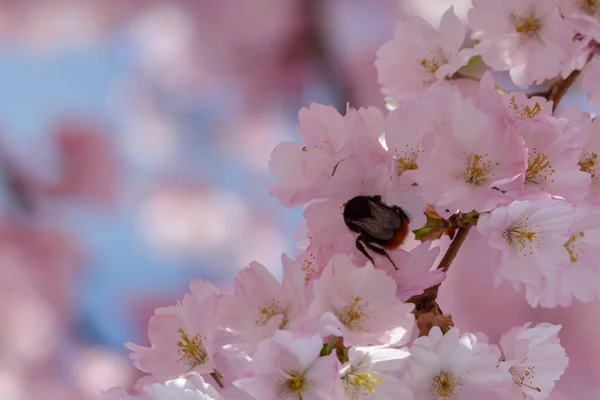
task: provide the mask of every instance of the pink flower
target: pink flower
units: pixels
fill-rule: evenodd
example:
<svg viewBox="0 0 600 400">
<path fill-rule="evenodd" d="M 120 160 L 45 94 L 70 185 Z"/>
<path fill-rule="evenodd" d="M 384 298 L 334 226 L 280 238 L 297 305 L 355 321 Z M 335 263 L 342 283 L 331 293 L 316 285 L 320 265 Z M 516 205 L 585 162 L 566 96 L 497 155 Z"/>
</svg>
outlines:
<svg viewBox="0 0 600 400">
<path fill-rule="evenodd" d="M 393 374 L 405 367 L 410 354 L 405 350 L 381 347 L 351 347 L 348 352 L 348 362 L 342 366 L 339 373 L 340 377 L 337 389 L 339 400 L 345 400 L 392 399 L 412 400 L 412 394 L 408 388 L 399 381 Z"/>
<path fill-rule="evenodd" d="M 401 302 L 396 296 L 396 283 L 383 271 L 375 269 L 371 264 L 358 268 L 346 256 L 338 255 L 332 259 L 328 266 L 324 269 L 319 279 L 313 282 L 314 297 L 308 311 L 309 317 L 312 321 L 308 329 L 319 332 L 323 338 L 331 335 L 343 337 L 346 346 L 361 345 L 402 345 L 410 339 L 410 333 L 414 325 L 414 318 L 411 312 L 414 305 Z"/>
<path fill-rule="evenodd" d="M 516 134 L 524 139 L 527 150 L 527 170 L 525 177 L 524 195 L 535 194 L 543 191 L 553 195 L 560 196 L 570 201 L 578 201 L 583 199 L 587 196 L 591 182 L 590 174 L 582 171 L 579 165 L 581 150 L 579 135 L 579 130 L 569 125 L 565 119 L 546 119 L 548 120 L 522 121 L 517 127 Z"/>
<path fill-rule="evenodd" d="M 555 281 L 555 287 L 550 289 L 552 298 L 557 299 L 559 305 L 565 307 L 571 305 L 573 297 L 586 304 L 598 298 L 600 294 L 600 267 L 598 263 L 600 256 L 600 208 L 579 207 L 576 211 L 574 222 L 568 229 L 569 237 L 564 246 L 569 254 L 569 262 L 561 268 Z"/>
<path fill-rule="evenodd" d="M 240 271 L 238 277 L 234 281 L 234 287 L 233 294 L 226 294 L 219 299 L 219 325 L 236 335 L 240 335 L 242 344 L 248 347 L 247 351 L 251 354 L 254 350 L 254 346 L 263 340 L 271 337 L 277 329 L 294 330 L 299 329 L 303 321 L 305 303 L 305 283 L 303 271 L 293 266 L 284 266 L 284 276 L 281 285 L 262 264 L 254 262 L 247 267 Z"/>
<path fill-rule="evenodd" d="M 570 201 L 578 201 L 584 199 L 588 194 L 591 183 L 591 178 L 589 174 L 581 170 L 579 163 L 581 152 L 581 141 L 579 137 L 579 130 L 568 124 L 567 119 L 544 119 L 520 121 L 515 132 L 524 139 L 528 157 L 525 179 L 524 194 L 535 194 L 543 191 L 553 195 L 560 196 Z"/>
<path fill-rule="evenodd" d="M 409 252 L 400 249 L 392 254 L 391 256 L 398 269 L 397 271 L 391 266 L 385 269 L 389 276 L 393 278 L 397 284 L 397 297 L 404 301 L 413 296 L 418 295 L 423 293 L 425 289 L 432 287 L 440 283 L 445 279 L 446 275 L 443 271 L 432 268 L 440 252 L 440 248 L 431 248 L 431 243 L 422 243 Z"/>
<path fill-rule="evenodd" d="M 579 33 L 583 35 L 590 36 L 596 40 L 600 40 L 600 8 L 595 0 L 559 0 L 559 8 L 566 21 Z"/>
<path fill-rule="evenodd" d="M 177 376 L 192 371 L 203 374 L 212 372 L 215 368 L 214 358 L 216 350 L 215 341 L 218 333 L 216 323 L 217 301 L 218 289 L 211 283 L 198 280 L 190 284 L 191 294 L 186 294 L 181 302 L 174 306 L 157 309 L 148 324 L 148 331 L 151 347 L 145 347 L 129 342 L 124 345 L 133 352 L 129 355 L 137 369 L 163 377 Z"/>
<path fill-rule="evenodd" d="M 379 83 L 383 86 L 382 91 L 387 100 L 403 100 L 421 93 L 430 85 L 451 76 L 463 66 L 467 64 L 469 60 L 475 53 L 472 49 L 461 49 L 465 38 L 466 28 L 456 16 L 452 6 L 442 16 L 439 29 L 436 29 L 420 17 L 415 15 L 407 16 L 398 23 L 395 30 L 395 38 L 383 45 L 377 52 L 377 59 L 375 63 L 379 73 Z"/>
<path fill-rule="evenodd" d="M 286 331 L 277 331 L 272 338 L 261 343 L 253 357 L 250 376 L 234 381 L 235 385 L 255 398 L 261 400 L 289 400 L 304 399 L 327 400 L 331 399 L 338 372 L 338 362 L 334 353 L 325 357 L 319 357 L 323 343 L 319 335 L 309 336 L 296 334 Z"/>
<path fill-rule="evenodd" d="M 147 395 L 148 400 L 173 400 L 177 399 L 184 400 L 224 400 L 213 386 L 205 382 L 201 375 L 195 374 L 189 374 L 179 378 L 166 381 L 164 384 L 154 384 L 144 387 L 144 390 Z"/>
<path fill-rule="evenodd" d="M 411 356 L 409 360 L 408 370 L 403 381 L 412 391 L 415 399 L 459 398 L 463 400 L 475 400 L 492 398 L 496 395 L 508 394 L 512 380 L 508 372 L 497 367 L 499 362 L 500 352 L 497 346 L 491 345 L 472 334 L 464 334 L 460 337 L 458 330 L 454 327 L 444 335 L 438 327 L 434 327 L 427 336 L 420 337 L 414 341 L 410 347 Z"/>
<path fill-rule="evenodd" d="M 282 143 L 274 148 L 269 166 L 272 172 L 279 177 L 279 181 L 271 187 L 271 192 L 284 206 L 293 207 L 300 205 L 321 197 L 324 184 L 330 179 L 339 162 L 346 158 L 355 151 L 354 145 L 355 141 L 364 136 L 370 138 L 376 142 L 379 136 L 383 133 L 384 121 L 381 111 L 374 108 L 356 110 L 349 107 L 345 116 L 341 115 L 332 107 L 312 103 L 310 107 L 301 109 L 299 113 L 299 124 L 297 128 L 298 133 L 306 144 L 287 142 Z"/>
<path fill-rule="evenodd" d="M 410 99 L 403 102 L 386 116 L 385 129 L 385 143 L 393 158 L 394 168 L 400 183 L 416 183 L 414 175 L 419 167 L 418 163 L 419 157 L 423 152 L 421 141 L 425 134 L 436 129 L 438 125 L 437 120 L 431 116 L 438 114 L 438 105 L 435 101 L 438 94 L 446 94 L 449 89 L 445 88 L 446 92 L 432 89 L 426 91 L 420 99 Z"/>
<path fill-rule="evenodd" d="M 505 280 L 512 283 L 515 290 L 518 290 L 521 284 L 525 285 L 527 300 L 533 307 L 538 304 L 537 295 L 545 290 L 550 281 L 555 279 L 560 266 L 569 263 L 569 254 L 564 245 L 569 239 L 568 227 L 572 224 L 574 217 L 574 207 L 565 202 L 544 196 L 537 200 L 516 201 L 506 206 L 500 207 L 487 214 L 481 215 L 477 227 L 480 233 L 488 237 L 489 245 L 493 248 L 499 250 L 500 261 L 494 265 L 496 287 Z M 489 258 L 493 259 L 495 253 L 491 253 Z"/>
<path fill-rule="evenodd" d="M 500 337 L 500 344 L 503 354 L 503 361 L 499 367 L 508 370 L 512 376 L 514 383 L 513 390 L 515 398 L 520 395 L 535 400 L 542 400 L 548 398 L 554 387 L 556 381 L 562 376 L 569 363 L 565 350 L 560 344 L 558 334 L 562 325 L 552 325 L 548 323 L 542 323 L 530 328 L 531 322 L 521 326 L 515 327 Z"/>
<path fill-rule="evenodd" d="M 475 49 L 482 55 L 483 61 L 496 71 L 508 70 L 513 81 L 518 87 L 526 88 L 534 83 L 541 83 L 560 74 L 561 64 L 566 58 L 569 50 L 573 45 L 574 32 L 559 14 L 555 0 L 509 0 L 503 1 L 473 0 L 473 7 L 468 14 L 469 25 L 473 30 L 472 39 L 479 41 Z"/>
<path fill-rule="evenodd" d="M 584 90 L 587 94 L 588 100 L 589 105 L 595 109 L 596 111 L 600 110 L 600 60 L 598 57 L 594 57 L 590 62 L 587 67 L 583 75 L 582 82 L 582 86 Z"/>
<path fill-rule="evenodd" d="M 464 212 L 477 211 L 488 211 L 501 204 L 510 201 L 508 197 L 498 189 L 504 185 L 520 179 L 525 171 L 525 155 L 523 147 L 512 133 L 504 124 L 485 113 L 475 108 L 472 99 L 466 99 L 456 92 L 448 100 L 448 112 L 444 115 L 445 125 L 426 135 L 422 141 L 423 151 L 418 159 L 419 167 L 415 174 L 419 183 L 423 188 L 423 197 L 428 203 L 454 210 L 459 209 Z"/>
</svg>

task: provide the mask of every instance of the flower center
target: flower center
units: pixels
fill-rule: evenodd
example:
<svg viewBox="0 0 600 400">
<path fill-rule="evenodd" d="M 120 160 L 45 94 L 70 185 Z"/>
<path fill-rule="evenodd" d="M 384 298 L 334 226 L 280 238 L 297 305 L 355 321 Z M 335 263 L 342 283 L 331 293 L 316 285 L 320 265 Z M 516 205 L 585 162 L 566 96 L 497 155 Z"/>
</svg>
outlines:
<svg viewBox="0 0 600 400">
<path fill-rule="evenodd" d="M 433 83 L 437 79 L 435 75 L 440 66 L 446 63 L 443 59 L 443 57 L 434 56 L 429 59 L 423 59 L 419 61 L 418 69 L 424 77 L 422 83 L 427 84 Z"/>
<path fill-rule="evenodd" d="M 581 170 L 590 174 L 592 179 L 596 179 L 596 169 L 598 165 L 598 154 L 594 152 L 588 152 L 584 150 L 582 153 L 580 160 L 578 164 L 579 164 Z"/>
<path fill-rule="evenodd" d="M 459 394 L 456 392 L 461 390 L 460 382 L 453 374 L 442 371 L 433 380 L 433 384 L 431 390 L 434 399 L 443 398 L 450 398 Z"/>
<path fill-rule="evenodd" d="M 515 115 L 519 120 L 531 119 L 540 114 L 542 110 L 539 102 L 536 102 L 533 108 L 528 105 L 524 105 L 526 106 L 516 104 L 515 97 L 513 96 L 510 101 L 510 107 Z"/>
<path fill-rule="evenodd" d="M 488 160 L 487 161 L 488 153 L 483 155 L 475 155 L 467 159 L 465 163 L 464 180 L 468 183 L 477 186 L 484 184 L 487 180 L 487 177 L 490 173 L 493 167 L 498 165 L 498 162 L 494 163 Z"/>
<path fill-rule="evenodd" d="M 594 15 L 598 9 L 598 5 L 596 0 L 582 0 L 578 1 L 577 6 L 580 10 L 590 15 Z"/>
<path fill-rule="evenodd" d="M 381 385 L 383 380 L 373 377 L 373 374 L 369 372 L 357 373 L 357 368 L 353 367 L 342 379 L 348 396 L 353 400 L 358 399 L 368 394 L 375 393 L 376 389 L 376 385 Z"/>
<path fill-rule="evenodd" d="M 540 250 L 540 239 L 541 233 L 531 229 L 526 219 L 514 225 L 502 234 L 511 249 L 515 249 L 525 255 L 533 255 L 535 250 Z M 539 228 L 539 224 L 533 227 L 535 228 Z"/>
<path fill-rule="evenodd" d="M 541 393 L 541 389 L 533 385 L 534 383 L 534 377 L 535 367 L 533 366 L 527 367 L 523 366 L 519 367 L 518 366 L 514 366 L 509 369 L 509 371 L 513 377 L 513 382 L 522 388 L 525 388 Z M 525 359 L 520 363 L 522 363 L 527 359 Z"/>
<path fill-rule="evenodd" d="M 521 15 L 511 14 L 510 18 L 511 22 L 514 27 L 516 32 L 522 36 L 531 37 L 535 36 L 541 30 L 542 26 L 541 20 L 538 18 L 532 12 L 526 15 Z"/>
<path fill-rule="evenodd" d="M 396 155 L 395 157 L 397 165 L 397 173 L 400 177 L 405 171 L 418 169 L 417 158 L 419 153 L 423 151 L 417 146 L 416 148 L 412 147 L 409 148 L 406 144 L 404 150 L 395 150 Z"/>
<path fill-rule="evenodd" d="M 203 364 L 207 361 L 208 355 L 203 343 L 206 339 L 197 333 L 192 339 L 180 328 L 178 332 L 182 340 L 176 342 L 177 350 L 179 357 L 179 361 L 187 362 L 191 367 L 192 369 L 199 365 Z"/>
<path fill-rule="evenodd" d="M 580 244 L 585 235 L 584 236 L 584 232 L 578 232 L 573 235 L 565 242 L 564 247 L 568 251 L 570 258 L 570 263 L 576 263 L 578 259 L 582 252 L 582 250 L 577 247 L 578 242 Z"/>
<path fill-rule="evenodd" d="M 302 399 L 301 393 L 306 392 L 308 386 L 303 374 L 298 371 L 290 371 L 286 373 L 287 378 L 282 380 L 279 384 L 279 388 L 280 394 L 290 395 L 290 394 L 298 396 L 298 399 Z"/>
<path fill-rule="evenodd" d="M 531 184 L 539 184 L 547 180 L 555 171 L 552 167 L 551 163 L 546 155 L 542 153 L 538 153 L 536 148 L 534 148 L 529 152 L 528 159 L 528 165 L 526 173 L 525 182 Z"/>
<path fill-rule="evenodd" d="M 366 319 L 368 319 L 368 315 L 365 310 L 368 306 L 368 302 L 363 301 L 362 297 L 356 296 L 350 304 L 344 307 L 341 312 L 336 312 L 334 313 L 343 325 L 349 329 L 354 330 L 363 330 L 362 326 Z"/>
<path fill-rule="evenodd" d="M 304 271 L 305 275 L 305 282 L 308 282 L 311 278 L 313 274 L 317 272 L 317 267 L 314 263 L 316 259 L 313 253 L 309 253 L 310 261 L 308 257 L 303 261 L 302 266 L 302 270 Z"/>
<path fill-rule="evenodd" d="M 281 307 L 280 302 L 276 300 L 272 300 L 272 302 L 264 305 L 258 309 L 258 314 L 256 322 L 257 325 L 262 326 L 266 325 L 270 319 L 278 315 L 282 315 L 283 317 L 282 321 L 279 326 L 279 329 L 283 329 L 289 321 L 286 315 L 285 310 Z"/>
</svg>

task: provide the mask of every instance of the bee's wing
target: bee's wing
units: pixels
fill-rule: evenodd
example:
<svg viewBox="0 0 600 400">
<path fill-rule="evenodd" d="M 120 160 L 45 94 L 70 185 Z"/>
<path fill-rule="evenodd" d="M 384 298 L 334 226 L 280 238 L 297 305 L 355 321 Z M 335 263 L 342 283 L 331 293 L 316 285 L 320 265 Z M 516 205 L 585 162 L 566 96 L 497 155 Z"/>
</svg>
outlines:
<svg viewBox="0 0 600 400">
<path fill-rule="evenodd" d="M 372 236 L 380 240 L 391 240 L 394 236 L 395 230 L 401 226 L 401 219 L 394 211 L 380 204 L 370 201 L 369 204 L 372 218 L 368 218 L 353 220 L 352 222 L 364 230 Z"/>
</svg>

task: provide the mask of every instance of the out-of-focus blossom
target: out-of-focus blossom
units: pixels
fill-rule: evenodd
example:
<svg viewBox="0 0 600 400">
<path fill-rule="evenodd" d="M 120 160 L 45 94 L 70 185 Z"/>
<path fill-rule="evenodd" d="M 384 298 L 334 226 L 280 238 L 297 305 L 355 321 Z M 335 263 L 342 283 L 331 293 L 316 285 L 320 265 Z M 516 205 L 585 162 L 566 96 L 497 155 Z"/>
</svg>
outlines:
<svg viewBox="0 0 600 400">
<path fill-rule="evenodd" d="M 402 101 L 408 97 L 418 95 L 435 82 L 450 77 L 463 66 L 476 54 L 471 48 L 461 49 L 465 38 L 466 28 L 454 13 L 452 6 L 443 14 L 438 31 L 427 22 L 418 16 L 411 16 L 400 20 L 397 25 L 394 39 L 386 43 L 378 50 L 376 63 L 379 73 L 379 83 L 383 86 L 382 91 L 387 100 Z"/>
<path fill-rule="evenodd" d="M 510 0 L 498 2 L 485 0 L 473 0 L 473 8 L 468 12 L 469 25 L 473 30 L 472 38 L 478 42 L 475 50 L 483 56 L 483 61 L 496 71 L 508 70 L 513 81 L 518 87 L 526 88 L 535 83 L 539 83 L 559 75 L 561 68 L 561 63 L 565 61 L 573 43 L 574 30 L 560 17 L 556 0 Z"/>
</svg>

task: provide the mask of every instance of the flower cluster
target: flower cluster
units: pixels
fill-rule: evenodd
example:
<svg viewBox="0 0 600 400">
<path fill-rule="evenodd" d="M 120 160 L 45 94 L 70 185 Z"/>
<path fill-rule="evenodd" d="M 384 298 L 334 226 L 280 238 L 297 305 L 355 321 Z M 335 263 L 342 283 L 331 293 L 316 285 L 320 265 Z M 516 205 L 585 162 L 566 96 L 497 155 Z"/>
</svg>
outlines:
<svg viewBox="0 0 600 400">
<path fill-rule="evenodd" d="M 116 389 L 105 394 L 110 399 L 397 399 L 547 399 L 567 367 L 568 358 L 558 338 L 561 325 L 526 322 L 507 331 L 496 345 L 482 333 L 461 332 L 435 298 L 466 235 L 479 235 L 485 245 L 476 249 L 495 284 L 510 283 L 534 307 L 568 307 L 575 301 L 587 303 L 600 299 L 600 178 L 596 171 L 600 149 L 600 128 L 596 119 L 576 108 L 556 113 L 558 102 L 580 74 L 592 105 L 600 96 L 594 85 L 600 62 L 595 58 L 600 48 L 600 4 L 594 1 L 510 0 L 474 0 L 465 26 L 449 8 L 437 28 L 416 16 L 403 16 L 392 39 L 378 50 L 376 64 L 389 111 L 347 108 L 344 116 L 329 106 L 314 104 L 300 110 L 297 131 L 303 143 L 283 142 L 274 149 L 269 167 L 278 179 L 270 191 L 285 207 L 304 207 L 303 239 L 307 243 L 294 258 L 282 255 L 283 275 L 280 281 L 256 261 L 240 271 L 231 293 L 223 293 L 209 282 L 193 281 L 189 293 L 175 306 L 158 309 L 149 322 L 150 348 L 128 343 L 134 365 L 149 375 L 139 381 L 135 396 Z M 497 72 L 507 71 L 515 87 L 526 88 L 537 83 L 541 91 L 527 94 L 498 88 Z"/>
</svg>

